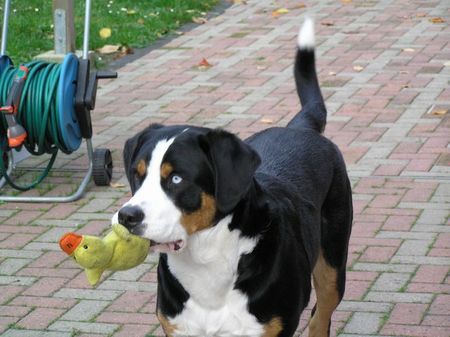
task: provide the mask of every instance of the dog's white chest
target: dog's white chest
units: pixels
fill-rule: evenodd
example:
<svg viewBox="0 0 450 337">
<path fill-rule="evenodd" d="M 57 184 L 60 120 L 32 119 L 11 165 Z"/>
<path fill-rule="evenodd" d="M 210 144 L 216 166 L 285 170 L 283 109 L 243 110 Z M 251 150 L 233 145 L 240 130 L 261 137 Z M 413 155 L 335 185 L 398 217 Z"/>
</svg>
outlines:
<svg viewBox="0 0 450 337">
<path fill-rule="evenodd" d="M 169 322 L 177 327 L 174 336 L 219 337 L 241 336 L 254 337 L 260 337 L 263 333 L 263 326 L 257 321 L 255 317 L 248 312 L 247 307 L 247 298 L 236 291 L 232 291 L 230 294 L 226 304 L 222 307 L 217 309 L 209 309 L 201 306 L 193 300 L 189 299 L 182 313 Z"/>
<path fill-rule="evenodd" d="M 263 325 L 259 323 L 255 317 L 248 312 L 248 297 L 233 288 L 237 275 L 237 267 L 241 255 L 251 252 L 255 247 L 257 240 L 240 237 L 239 231 L 229 231 L 228 226 L 232 216 L 225 218 L 214 227 L 195 234 L 190 237 L 185 251 L 181 255 L 168 255 L 168 264 L 171 271 L 188 293 L 190 297 L 181 313 L 170 320 L 170 323 L 176 326 L 175 336 L 221 337 L 232 336 L 239 336 L 258 337 L 264 332 Z"/>
</svg>

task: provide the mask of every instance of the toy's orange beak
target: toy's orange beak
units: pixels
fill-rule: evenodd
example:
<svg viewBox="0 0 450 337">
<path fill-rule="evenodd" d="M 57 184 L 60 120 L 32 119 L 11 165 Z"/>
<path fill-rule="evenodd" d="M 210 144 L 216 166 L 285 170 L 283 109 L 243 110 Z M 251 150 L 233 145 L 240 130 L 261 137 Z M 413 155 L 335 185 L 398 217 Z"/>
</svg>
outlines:
<svg viewBox="0 0 450 337">
<path fill-rule="evenodd" d="M 79 235 L 71 232 L 66 234 L 60 239 L 59 244 L 62 250 L 68 254 L 69 255 L 71 255 L 77 247 L 78 247 L 82 240 L 82 236 Z"/>
</svg>

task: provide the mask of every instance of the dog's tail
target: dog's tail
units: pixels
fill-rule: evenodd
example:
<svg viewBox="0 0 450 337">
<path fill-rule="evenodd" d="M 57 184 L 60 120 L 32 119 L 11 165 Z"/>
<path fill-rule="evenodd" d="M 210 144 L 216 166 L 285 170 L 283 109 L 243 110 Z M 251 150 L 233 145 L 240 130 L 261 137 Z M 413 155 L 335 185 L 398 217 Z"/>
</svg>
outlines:
<svg viewBox="0 0 450 337">
<path fill-rule="evenodd" d="M 302 106 L 302 111 L 294 117 L 287 127 L 300 128 L 312 128 L 322 133 L 325 127 L 327 114 L 324 102 L 320 89 L 316 72 L 315 63 L 315 50 L 314 23 L 311 18 L 307 18 L 300 29 L 298 36 L 298 46 L 294 69 L 294 74 L 297 90 Z"/>
</svg>

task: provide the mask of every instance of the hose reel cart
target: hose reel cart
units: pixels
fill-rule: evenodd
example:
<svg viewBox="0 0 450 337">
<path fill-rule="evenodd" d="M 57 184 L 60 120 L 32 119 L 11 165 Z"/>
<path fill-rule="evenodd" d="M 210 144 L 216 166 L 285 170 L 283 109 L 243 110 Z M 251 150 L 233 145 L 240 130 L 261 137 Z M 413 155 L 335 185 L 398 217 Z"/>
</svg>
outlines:
<svg viewBox="0 0 450 337">
<path fill-rule="evenodd" d="M 85 138 L 89 163 L 83 179 L 75 192 L 67 196 L 48 197 L 0 196 L 0 201 L 33 202 L 69 202 L 79 199 L 83 194 L 92 176 L 98 186 L 109 185 L 112 177 L 112 161 L 111 152 L 107 149 L 100 149 L 93 150 L 91 112 L 95 107 L 98 79 L 117 78 L 117 73 L 105 71 L 90 71 L 89 50 L 89 32 L 91 12 L 91 0 L 86 0 L 83 47 L 83 53 L 81 59 L 72 53 L 67 54 L 61 64 L 33 61 L 15 68 L 12 61 L 6 54 L 6 45 L 10 7 L 10 0 L 5 0 L 4 15 L 0 56 L 0 188 L 7 184 L 20 191 L 27 191 L 37 186 L 50 172 L 58 152 L 69 154 L 77 150 Z M 33 155 L 50 154 L 50 160 L 39 177 L 26 186 L 16 183 L 10 176 L 14 169 L 14 154 L 24 147 Z"/>
</svg>

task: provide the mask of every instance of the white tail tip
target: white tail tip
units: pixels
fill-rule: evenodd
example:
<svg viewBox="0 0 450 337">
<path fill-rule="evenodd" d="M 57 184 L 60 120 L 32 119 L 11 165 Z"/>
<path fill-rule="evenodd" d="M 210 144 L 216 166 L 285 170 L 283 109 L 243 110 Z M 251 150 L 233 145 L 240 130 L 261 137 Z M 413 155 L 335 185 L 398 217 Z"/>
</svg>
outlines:
<svg viewBox="0 0 450 337">
<path fill-rule="evenodd" d="M 315 45 L 314 23 L 313 19 L 307 17 L 304 22 L 301 28 L 300 29 L 297 42 L 300 49 L 314 49 Z"/>
</svg>

